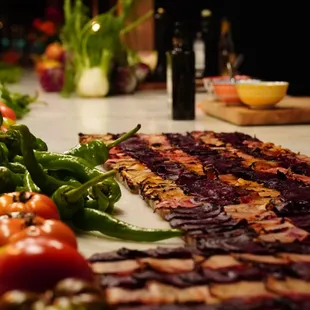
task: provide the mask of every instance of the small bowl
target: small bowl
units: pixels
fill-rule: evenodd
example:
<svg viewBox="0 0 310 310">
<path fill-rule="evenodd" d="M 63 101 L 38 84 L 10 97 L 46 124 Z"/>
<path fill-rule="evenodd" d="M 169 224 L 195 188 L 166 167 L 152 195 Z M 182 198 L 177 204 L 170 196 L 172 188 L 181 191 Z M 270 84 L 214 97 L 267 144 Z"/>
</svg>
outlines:
<svg viewBox="0 0 310 310">
<path fill-rule="evenodd" d="M 227 81 L 216 81 L 213 83 L 214 91 L 219 101 L 221 101 L 228 104 L 239 104 L 240 100 L 237 92 L 235 82 L 234 82 L 230 80 L 225 80 Z"/>
<path fill-rule="evenodd" d="M 224 83 L 229 82 L 230 82 L 230 77 L 228 76 L 210 76 L 212 77 L 207 77 L 203 78 L 203 82 L 205 89 L 207 93 L 208 100 L 214 100 L 212 101 L 221 100 L 222 96 L 218 96 L 217 92 L 215 90 L 214 84 L 220 82 Z M 250 79 L 250 77 L 245 75 L 236 75 L 235 78 L 235 80 L 241 80 Z"/>
<path fill-rule="evenodd" d="M 237 93 L 242 103 L 243 103 L 254 109 L 265 109 L 272 108 L 286 96 L 289 83 L 282 81 L 266 81 L 249 80 L 245 81 L 241 81 L 236 83 L 236 87 Z"/>
</svg>

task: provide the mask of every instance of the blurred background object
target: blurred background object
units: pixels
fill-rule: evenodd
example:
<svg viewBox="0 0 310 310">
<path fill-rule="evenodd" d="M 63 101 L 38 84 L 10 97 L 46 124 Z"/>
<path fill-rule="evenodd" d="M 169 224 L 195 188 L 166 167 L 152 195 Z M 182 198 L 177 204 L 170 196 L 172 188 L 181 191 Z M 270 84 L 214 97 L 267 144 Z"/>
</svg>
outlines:
<svg viewBox="0 0 310 310">
<path fill-rule="evenodd" d="M 160 66 L 155 71 L 163 72 L 163 76 L 156 79 L 165 80 L 165 69 L 160 67 L 166 63 L 162 56 L 163 52 L 171 49 L 172 25 L 177 21 L 186 23 L 190 29 L 192 43 L 197 47 L 193 49 L 199 52 L 199 67 L 204 62 L 204 76 L 215 76 L 224 73 L 222 62 L 223 42 L 223 37 L 228 36 L 233 44 L 234 55 L 242 54 L 245 58 L 239 68 L 240 73 L 266 80 L 284 80 L 290 82 L 289 94 L 298 95 L 310 95 L 310 78 L 309 49 L 307 41 L 308 25 L 306 2 L 296 1 L 284 1 L 275 0 L 271 2 L 264 0 L 257 2 L 242 0 L 215 0 L 201 1 L 179 0 L 135 0 L 134 8 L 128 23 L 153 8 L 155 13 L 154 18 L 148 20 L 126 36 L 126 43 L 133 49 L 140 51 L 157 51 Z M 0 36 L 1 40 L 0 49 L 2 61 L 29 65 L 29 54 L 42 54 L 48 43 L 58 40 L 58 32 L 63 19 L 62 12 L 63 0 L 0 0 Z M 90 8 L 90 15 L 95 15 L 106 11 L 115 4 L 117 0 L 85 0 L 84 4 Z M 165 35 L 161 34 L 161 41 L 156 34 L 161 33 L 166 29 Z M 159 19 L 159 12 L 164 12 L 164 18 Z M 203 49 L 205 53 L 205 58 L 200 57 Z M 203 12 L 211 12 L 205 16 Z"/>
</svg>

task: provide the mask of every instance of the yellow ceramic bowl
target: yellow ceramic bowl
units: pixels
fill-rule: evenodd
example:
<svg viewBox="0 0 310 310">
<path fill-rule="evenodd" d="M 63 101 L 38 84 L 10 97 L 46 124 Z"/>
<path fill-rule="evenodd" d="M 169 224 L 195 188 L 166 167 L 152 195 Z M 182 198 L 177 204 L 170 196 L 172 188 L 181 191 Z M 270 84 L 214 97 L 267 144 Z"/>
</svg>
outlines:
<svg viewBox="0 0 310 310">
<path fill-rule="evenodd" d="M 247 80 L 249 81 L 244 81 L 237 83 L 236 87 L 238 95 L 241 101 L 252 108 L 259 109 L 263 109 L 270 108 L 274 106 L 285 97 L 289 84 L 288 82 L 277 82 L 255 81 Z"/>
</svg>

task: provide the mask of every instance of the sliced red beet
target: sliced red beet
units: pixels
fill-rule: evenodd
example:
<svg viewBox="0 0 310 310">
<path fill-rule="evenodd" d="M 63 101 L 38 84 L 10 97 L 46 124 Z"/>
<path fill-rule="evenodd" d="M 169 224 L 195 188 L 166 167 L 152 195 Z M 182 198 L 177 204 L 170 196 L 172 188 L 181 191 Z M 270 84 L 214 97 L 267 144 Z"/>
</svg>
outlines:
<svg viewBox="0 0 310 310">
<path fill-rule="evenodd" d="M 248 146 L 248 145 L 244 143 L 245 141 L 256 142 L 262 142 L 257 139 L 245 134 L 239 133 L 214 133 L 215 137 L 222 141 L 226 144 L 229 144 L 234 147 L 247 154 L 263 159 L 270 161 L 274 161 L 278 162 L 280 166 L 290 170 L 295 173 L 303 175 L 310 176 L 310 164 L 302 161 L 296 157 L 296 154 L 290 151 L 289 154 L 278 154 L 274 156 L 264 153 L 260 148 L 256 147 L 252 148 Z"/>
<path fill-rule="evenodd" d="M 196 251 L 194 249 L 182 247 L 170 248 L 161 247 L 157 247 L 157 248 L 144 251 L 140 250 L 135 250 L 126 248 L 122 248 L 116 251 L 109 252 L 105 253 L 98 253 L 93 255 L 88 259 L 91 263 L 98 262 L 108 262 L 124 260 L 129 259 L 134 259 L 147 257 L 158 258 L 191 258 Z"/>
<path fill-rule="evenodd" d="M 241 163 L 243 159 L 234 155 L 228 154 L 210 149 L 205 143 L 198 141 L 190 134 L 183 135 L 181 134 L 170 134 L 166 133 L 165 136 L 171 144 L 177 147 L 186 153 L 198 159 L 203 166 L 211 166 L 221 174 L 232 174 L 239 178 L 264 184 L 268 188 L 274 189 L 280 191 L 283 203 L 289 206 L 289 210 L 284 209 L 278 214 L 303 213 L 310 213 L 310 186 L 295 180 L 287 179 L 283 173 L 271 173 L 255 171 L 248 167 L 243 167 Z M 231 143 L 235 146 L 247 147 L 242 144 L 245 139 L 253 141 L 257 141 L 249 136 L 238 133 L 225 133 L 219 134 L 221 139 L 226 139 L 224 143 Z M 224 205 L 228 199 L 235 201 L 224 188 L 223 195 L 225 198 L 220 205 Z M 206 187 L 213 189 L 211 186 L 197 180 L 197 186 Z M 245 193 L 239 192 L 237 196 L 246 196 Z M 216 193 L 220 189 L 214 189 Z M 305 162 L 301 165 L 305 166 Z M 216 195 L 214 193 L 211 198 Z"/>
</svg>

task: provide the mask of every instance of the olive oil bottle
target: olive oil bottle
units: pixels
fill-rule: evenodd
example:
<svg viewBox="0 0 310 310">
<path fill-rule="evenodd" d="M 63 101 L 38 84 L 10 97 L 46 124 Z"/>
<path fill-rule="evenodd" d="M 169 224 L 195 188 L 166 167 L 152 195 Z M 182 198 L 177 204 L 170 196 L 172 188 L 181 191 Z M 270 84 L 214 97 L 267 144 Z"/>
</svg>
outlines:
<svg viewBox="0 0 310 310">
<path fill-rule="evenodd" d="M 221 30 L 219 44 L 219 69 L 220 75 L 224 76 L 229 75 L 228 64 L 233 64 L 235 63 L 236 53 L 235 55 L 234 45 L 231 32 L 231 25 L 229 21 L 225 18 L 224 18 L 221 23 Z"/>
<path fill-rule="evenodd" d="M 172 111 L 171 115 L 173 120 L 195 120 L 195 93 L 196 89 L 195 82 L 195 54 L 193 50 L 192 45 L 190 42 L 189 34 L 184 24 L 177 22 L 175 25 L 175 29 L 173 37 L 173 50 L 167 54 L 167 65 L 168 69 L 167 76 L 168 80 L 167 82 L 168 100 Z"/>
</svg>

